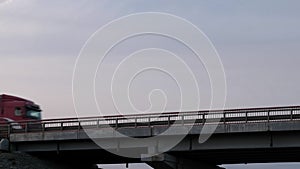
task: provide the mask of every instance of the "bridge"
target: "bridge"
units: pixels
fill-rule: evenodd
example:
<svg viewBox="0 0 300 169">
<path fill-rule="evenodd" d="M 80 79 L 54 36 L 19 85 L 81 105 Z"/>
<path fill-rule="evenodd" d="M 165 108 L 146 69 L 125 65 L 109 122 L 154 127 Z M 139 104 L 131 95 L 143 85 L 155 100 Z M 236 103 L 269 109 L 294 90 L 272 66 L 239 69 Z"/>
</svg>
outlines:
<svg viewBox="0 0 300 169">
<path fill-rule="evenodd" d="M 217 169 L 218 165 L 225 164 L 250 163 L 283 162 L 300 162 L 300 106 L 290 106 L 288 107 L 275 107 L 219 110 L 207 111 L 181 112 L 157 114 L 151 114 L 120 116 L 79 118 L 57 119 L 44 120 L 37 122 L 25 122 L 13 123 L 1 127 L 2 136 L 8 139 L 10 147 L 10 151 L 19 151 L 29 153 L 50 160 L 74 164 L 78 168 L 84 168 L 91 164 L 143 163 L 146 163 L 156 169 L 194 169 L 198 168 Z M 216 129 L 210 138 L 203 143 L 199 143 L 199 134 L 205 126 L 211 127 Z M 141 155 L 140 158 L 131 158 L 115 155 L 110 152 L 121 152 L 123 151 L 131 151 Z M 182 140 L 173 148 L 165 152 L 163 148 L 177 136 L 184 136 Z M 142 141 L 132 143 L 130 138 L 149 138 L 160 135 L 161 133 L 165 134 L 152 142 L 146 142 Z M 171 132 L 164 133 L 172 126 Z M 99 141 L 105 148 L 97 145 Z M 154 156 L 147 156 L 152 154 L 157 154 Z"/>
</svg>

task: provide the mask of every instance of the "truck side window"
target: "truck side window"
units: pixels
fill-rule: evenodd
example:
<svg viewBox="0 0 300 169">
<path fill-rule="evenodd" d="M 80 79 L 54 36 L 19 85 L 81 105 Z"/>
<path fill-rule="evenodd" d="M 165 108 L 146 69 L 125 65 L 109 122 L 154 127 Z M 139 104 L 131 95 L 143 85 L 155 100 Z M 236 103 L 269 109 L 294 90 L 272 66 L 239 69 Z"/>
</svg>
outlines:
<svg viewBox="0 0 300 169">
<path fill-rule="evenodd" d="M 22 115 L 21 108 L 20 107 L 16 107 L 15 110 L 15 116 L 21 116 Z"/>
</svg>

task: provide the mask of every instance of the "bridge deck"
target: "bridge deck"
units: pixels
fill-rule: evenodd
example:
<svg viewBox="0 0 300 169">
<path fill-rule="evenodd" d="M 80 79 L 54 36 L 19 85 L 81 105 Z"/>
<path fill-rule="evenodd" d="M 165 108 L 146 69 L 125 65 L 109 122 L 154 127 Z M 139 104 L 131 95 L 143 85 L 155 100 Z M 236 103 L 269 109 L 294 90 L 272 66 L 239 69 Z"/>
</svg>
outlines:
<svg viewBox="0 0 300 169">
<path fill-rule="evenodd" d="M 292 107 L 281 107 L 269 108 L 225 110 L 171 113 L 122 116 L 61 119 L 57 119 L 45 120 L 37 122 L 23 122 L 6 126 L 12 149 L 16 151 L 21 151 L 53 157 L 59 154 L 59 158 L 68 158 L 75 159 L 80 157 L 84 154 L 94 160 L 93 156 L 102 157 L 108 161 L 102 159 L 101 163 L 111 163 L 126 162 L 130 161 L 139 162 L 139 160 L 130 159 L 114 156 L 111 162 L 106 157 L 110 155 L 94 142 L 96 140 L 106 145 L 106 148 L 117 151 L 127 150 L 133 150 L 139 153 L 146 153 L 150 151 L 147 143 L 141 139 L 137 142 L 132 142 L 125 136 L 141 138 L 157 136 L 167 130 L 172 126 L 172 130 L 159 139 L 155 141 L 155 146 L 158 151 L 167 144 L 171 142 L 174 137 L 187 134 L 180 143 L 167 152 L 176 156 L 183 156 L 191 159 L 209 162 L 218 164 L 233 163 L 256 162 L 277 162 L 300 161 L 300 106 L 294 106 Z M 208 141 L 204 143 L 199 143 L 198 138 L 204 126 L 216 126 L 214 133 Z M 26 127 L 23 129 L 15 129 L 18 124 Z"/>
</svg>

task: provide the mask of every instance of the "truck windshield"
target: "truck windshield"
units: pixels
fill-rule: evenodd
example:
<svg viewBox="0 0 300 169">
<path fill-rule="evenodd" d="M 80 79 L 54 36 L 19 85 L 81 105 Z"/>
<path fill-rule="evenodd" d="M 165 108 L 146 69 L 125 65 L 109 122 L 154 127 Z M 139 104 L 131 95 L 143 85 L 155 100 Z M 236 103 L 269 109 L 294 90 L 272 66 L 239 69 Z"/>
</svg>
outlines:
<svg viewBox="0 0 300 169">
<path fill-rule="evenodd" d="M 26 116 L 33 119 L 36 119 L 40 120 L 41 118 L 41 112 L 40 111 L 32 110 L 27 110 Z"/>
</svg>

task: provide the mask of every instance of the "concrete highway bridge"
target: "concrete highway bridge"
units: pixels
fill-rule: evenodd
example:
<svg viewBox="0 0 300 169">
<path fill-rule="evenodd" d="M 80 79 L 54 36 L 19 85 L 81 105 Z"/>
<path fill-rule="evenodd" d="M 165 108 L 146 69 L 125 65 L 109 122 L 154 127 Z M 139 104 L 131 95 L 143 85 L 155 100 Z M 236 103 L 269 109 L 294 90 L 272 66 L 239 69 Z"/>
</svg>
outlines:
<svg viewBox="0 0 300 169">
<path fill-rule="evenodd" d="M 9 151 L 22 151 L 43 158 L 54 161 L 72 164 L 78 168 L 85 168 L 92 164 L 144 163 L 146 163 L 156 169 L 195 169 L 201 168 L 210 169 L 221 168 L 217 165 L 226 164 L 284 162 L 300 162 L 300 106 L 290 106 L 288 107 L 276 107 L 222 110 L 167 113 L 103 117 L 56 119 L 45 120 L 37 122 L 20 122 L 1 127 L 2 137 L 6 137 L 9 142 Z M 214 133 L 203 143 L 199 141 L 199 134 L 205 129 L 209 130 L 201 136 L 208 137 L 210 132 Z M 135 159 L 114 154 L 121 154 L 125 152 L 130 152 L 137 155 Z M 172 149 L 165 149 L 170 144 L 179 137 L 183 137 Z M 7 142 L 3 139 L 2 144 Z"/>
</svg>

